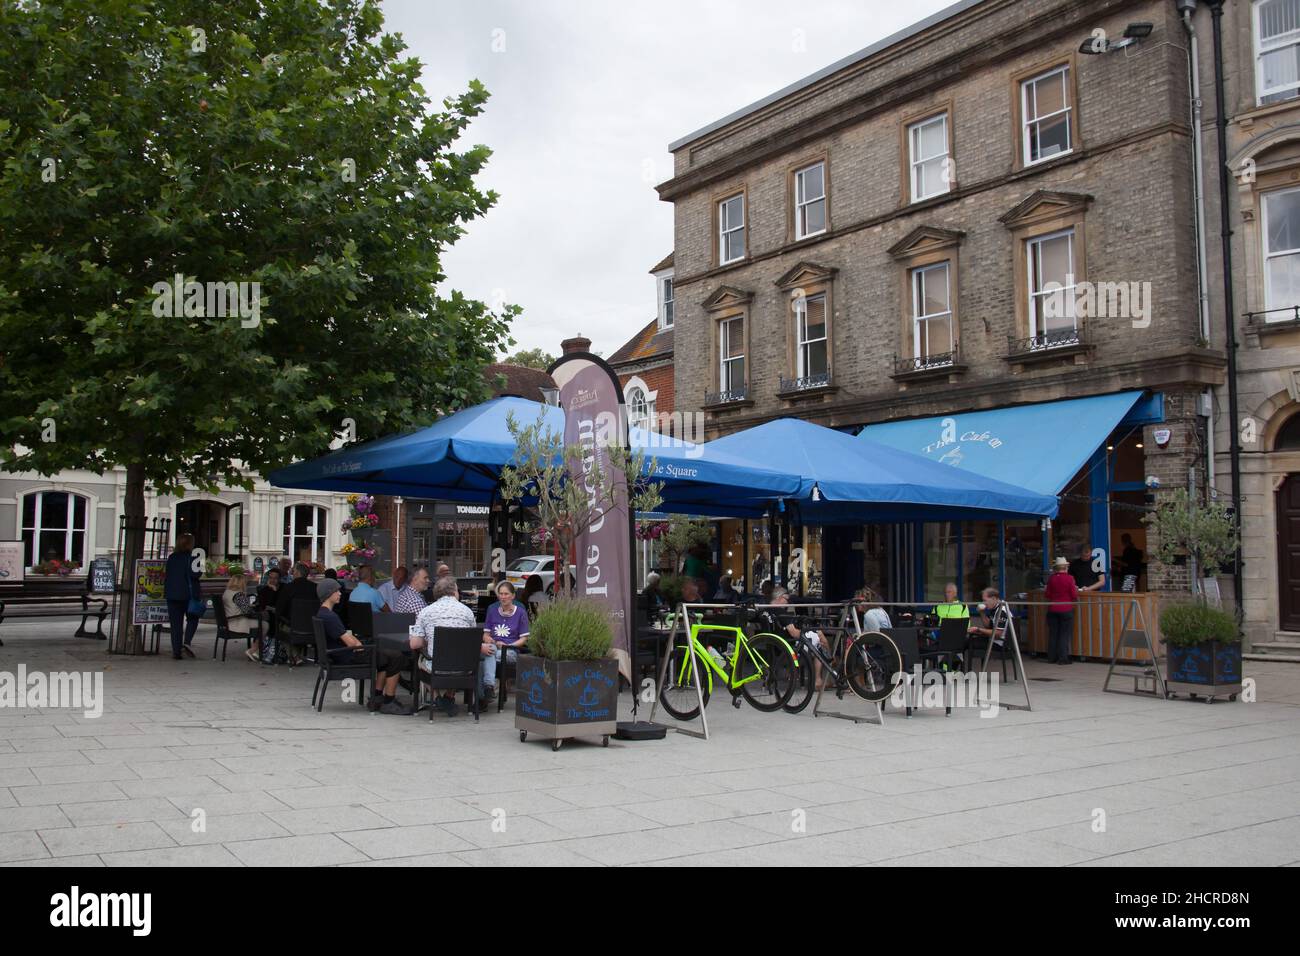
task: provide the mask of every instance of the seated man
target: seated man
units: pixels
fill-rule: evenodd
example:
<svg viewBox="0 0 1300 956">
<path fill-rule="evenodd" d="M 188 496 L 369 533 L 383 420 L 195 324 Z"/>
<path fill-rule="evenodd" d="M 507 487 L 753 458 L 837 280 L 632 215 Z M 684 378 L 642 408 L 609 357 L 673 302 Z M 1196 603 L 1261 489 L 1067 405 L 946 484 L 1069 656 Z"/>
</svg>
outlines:
<svg viewBox="0 0 1300 956">
<path fill-rule="evenodd" d="M 336 580 L 325 578 L 317 584 L 317 592 L 321 605 L 315 616 L 322 621 L 331 661 L 341 664 L 362 663 L 366 657 L 357 651 L 365 646 L 343 623 L 333 608 L 341 601 L 340 586 Z M 410 709 L 396 699 L 396 690 L 400 676 L 405 668 L 404 655 L 399 651 L 375 650 L 378 654 L 373 692 L 367 705 L 369 710 L 394 715 L 409 715 Z"/>
<path fill-rule="evenodd" d="M 426 568 L 420 567 L 414 572 L 406 585 L 394 591 L 392 598 L 388 603 L 391 609 L 398 613 L 419 613 L 426 608 L 426 603 L 423 593 L 429 586 L 429 575 Z"/>
<path fill-rule="evenodd" d="M 415 626 L 420 634 L 412 638 L 412 648 L 425 650 L 419 662 L 420 669 L 430 673 L 436 627 L 453 627 L 478 628 L 473 612 L 459 600 L 459 591 L 456 579 L 448 575 L 438 579 L 433 586 L 434 601 L 422 610 L 417 617 Z M 447 690 L 435 697 L 432 705 L 451 717 L 459 711 L 454 700 L 454 691 Z M 484 656 L 490 656 L 495 660 L 496 646 L 485 636 L 481 649 Z"/>
<path fill-rule="evenodd" d="M 382 583 L 377 589 L 381 597 L 391 610 L 394 604 L 394 594 L 406 584 L 408 577 L 408 569 L 404 566 L 398 566 L 393 571 L 391 579 Z"/>
<path fill-rule="evenodd" d="M 892 627 L 892 623 L 888 614 L 879 604 L 879 598 L 871 588 L 862 588 L 855 594 L 854 603 L 864 632 L 880 631 Z"/>
<path fill-rule="evenodd" d="M 815 651 L 819 648 L 829 655 L 830 647 L 823 632 L 815 628 L 807 617 L 800 615 L 791 617 L 788 613 L 776 612 L 768 612 L 773 631 L 782 626 L 786 635 L 791 638 L 792 647 L 797 645 L 801 637 L 814 649 L 815 678 L 820 685 L 823 667 L 820 657 Z M 789 592 L 783 587 L 774 587 L 772 594 L 771 603 L 780 607 L 789 606 Z"/>
<path fill-rule="evenodd" d="M 970 613 L 966 605 L 957 600 L 958 590 L 955 583 L 949 582 L 945 587 L 945 600 L 933 608 L 933 613 L 940 621 L 950 618 L 970 618 Z"/>
<path fill-rule="evenodd" d="M 349 602 L 369 603 L 375 613 L 386 612 L 390 609 L 379 592 L 374 586 L 374 569 L 368 565 L 360 565 L 356 573 L 358 583 L 349 596 Z"/>
<path fill-rule="evenodd" d="M 1005 632 L 1005 623 L 998 620 L 998 613 L 1003 604 L 998 591 L 992 587 L 986 587 L 981 594 L 982 602 L 978 607 L 979 615 L 973 619 L 969 629 L 968 651 L 972 660 L 976 658 L 975 651 L 987 651 L 989 640 L 996 647 L 1001 648 L 1004 642 Z"/>
</svg>

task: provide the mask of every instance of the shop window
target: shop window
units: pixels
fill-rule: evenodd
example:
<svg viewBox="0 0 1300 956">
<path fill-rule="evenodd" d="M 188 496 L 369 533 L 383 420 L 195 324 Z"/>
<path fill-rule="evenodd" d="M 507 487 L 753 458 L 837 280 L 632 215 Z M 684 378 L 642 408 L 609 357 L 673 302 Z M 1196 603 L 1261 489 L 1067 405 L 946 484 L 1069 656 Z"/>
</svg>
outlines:
<svg viewBox="0 0 1300 956">
<path fill-rule="evenodd" d="M 999 588 L 999 523 L 994 521 L 967 521 L 962 523 L 962 580 L 960 584 L 960 594 L 965 601 L 976 601 L 985 587 Z"/>
<path fill-rule="evenodd" d="M 947 583 L 958 583 L 957 564 L 957 536 L 958 522 L 926 522 L 923 532 L 923 549 L 925 564 L 925 573 L 923 599 L 926 603 L 933 603 L 943 599 Z"/>
<path fill-rule="evenodd" d="M 1026 597 L 1030 591 L 1042 588 L 1045 584 L 1043 566 L 1042 531 L 1038 522 L 1015 522 L 1009 521 L 1004 524 L 1005 597 L 1012 599 Z"/>
</svg>

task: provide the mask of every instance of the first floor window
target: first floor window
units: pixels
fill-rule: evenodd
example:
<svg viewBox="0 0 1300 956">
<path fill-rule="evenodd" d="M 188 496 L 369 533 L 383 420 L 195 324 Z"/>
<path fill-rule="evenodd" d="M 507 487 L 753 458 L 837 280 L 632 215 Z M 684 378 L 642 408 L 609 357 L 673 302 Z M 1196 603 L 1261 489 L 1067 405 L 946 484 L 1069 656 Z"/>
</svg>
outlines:
<svg viewBox="0 0 1300 956">
<path fill-rule="evenodd" d="M 954 344 L 949 277 L 949 266 L 947 262 L 915 269 L 912 273 L 913 325 L 913 355 L 920 360 L 932 360 L 936 358 L 951 363 Z"/>
<path fill-rule="evenodd" d="M 641 387 L 632 387 L 626 395 L 626 402 L 629 424 L 634 427 L 649 429 L 653 427 L 654 406 L 648 399 L 646 392 Z"/>
<path fill-rule="evenodd" d="M 1255 17 L 1256 91 L 1258 102 L 1262 105 L 1293 98 L 1300 94 L 1300 0 L 1260 0 L 1254 7 Z"/>
<path fill-rule="evenodd" d="M 744 333 L 743 316 L 719 321 L 719 388 L 722 393 L 729 393 L 741 391 L 746 387 L 745 374 Z"/>
<path fill-rule="evenodd" d="M 817 163 L 796 172 L 795 177 L 795 239 L 801 239 L 824 232 L 826 228 L 826 202 L 825 163 Z"/>
<path fill-rule="evenodd" d="M 1022 83 L 1023 148 L 1025 165 L 1036 163 L 1071 151 L 1072 147 L 1070 126 L 1069 75 L 1068 66 L 1062 66 Z"/>
<path fill-rule="evenodd" d="M 796 301 L 797 340 L 796 363 L 796 377 L 801 380 L 823 376 L 828 372 L 828 343 L 825 293 Z"/>
<path fill-rule="evenodd" d="M 662 314 L 661 327 L 666 329 L 674 326 L 674 300 L 673 277 L 667 277 L 662 280 Z"/>
<path fill-rule="evenodd" d="M 88 507 L 88 498 L 72 493 L 61 491 L 44 491 L 25 495 L 22 500 L 22 535 L 27 566 L 33 566 L 49 560 L 72 561 L 84 564 L 86 557 L 86 538 Z"/>
<path fill-rule="evenodd" d="M 1030 240 L 1027 244 L 1029 290 L 1030 336 L 1044 339 L 1043 344 L 1055 344 L 1055 340 L 1076 329 L 1074 257 L 1074 230 L 1070 229 Z"/>
<path fill-rule="evenodd" d="M 327 522 L 328 518 L 326 508 L 302 504 L 289 506 L 284 509 L 284 553 L 290 556 L 294 562 L 324 562 L 326 557 Z"/>
<path fill-rule="evenodd" d="M 719 236 L 719 264 L 726 264 L 743 258 L 745 254 L 745 214 L 743 193 L 719 202 L 718 210 Z"/>
<path fill-rule="evenodd" d="M 915 202 L 948 192 L 950 188 L 949 181 L 947 114 L 942 114 L 909 126 L 909 142 L 911 177 L 911 200 Z"/>
<path fill-rule="evenodd" d="M 1289 189 L 1263 194 L 1263 207 L 1266 307 L 1270 310 L 1291 308 L 1300 305 L 1300 189 Z M 1293 316 L 1280 312 L 1266 316 L 1269 320 L 1278 321 L 1287 320 Z"/>
</svg>

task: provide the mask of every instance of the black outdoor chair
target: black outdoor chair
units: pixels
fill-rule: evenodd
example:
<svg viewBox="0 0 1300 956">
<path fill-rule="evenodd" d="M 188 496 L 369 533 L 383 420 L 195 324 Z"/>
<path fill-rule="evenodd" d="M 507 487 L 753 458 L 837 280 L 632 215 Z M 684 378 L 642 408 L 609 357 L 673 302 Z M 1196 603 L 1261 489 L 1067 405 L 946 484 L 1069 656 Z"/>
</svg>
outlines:
<svg viewBox="0 0 1300 956">
<path fill-rule="evenodd" d="M 892 639 L 898 647 L 901 655 L 904 675 L 910 675 L 914 665 L 921 660 L 921 653 L 919 649 L 918 628 L 909 626 L 900 627 L 884 628 L 881 632 Z M 912 696 L 905 693 L 904 697 L 906 716 L 912 717 Z"/>
<path fill-rule="evenodd" d="M 309 647 L 314 651 L 315 646 L 313 621 L 319 605 L 307 598 L 295 598 L 291 604 L 290 625 L 288 629 L 280 628 L 280 640 L 294 649 L 305 649 Z"/>
<path fill-rule="evenodd" d="M 349 617 L 347 622 L 350 630 L 362 641 L 369 643 L 374 639 L 374 613 L 372 605 L 367 601 L 349 602 Z"/>
<path fill-rule="evenodd" d="M 322 709 L 328 685 L 331 680 L 355 679 L 358 683 L 357 703 L 363 707 L 366 702 L 365 685 L 370 680 L 372 694 L 374 690 L 373 647 L 328 649 L 322 620 L 314 616 L 311 620 L 317 662 L 319 669 L 312 702 L 319 713 Z M 351 658 L 345 662 L 341 659 L 344 651 L 351 651 Z"/>
<path fill-rule="evenodd" d="M 471 695 L 471 709 L 477 723 L 481 709 L 481 693 L 483 677 L 482 630 L 477 627 L 437 627 L 434 637 L 431 670 L 417 669 L 419 679 L 429 687 L 431 695 L 437 690 L 465 690 Z M 434 708 L 430 706 L 430 722 L 434 716 Z"/>
<path fill-rule="evenodd" d="M 213 595 L 211 600 L 216 626 L 216 633 L 213 650 L 213 659 L 216 659 L 218 645 L 221 645 L 221 661 L 226 661 L 229 640 L 246 640 L 246 650 L 251 649 L 253 633 L 239 633 L 230 631 L 228 618 L 221 595 Z M 259 632 L 260 637 L 260 621 Z"/>
<path fill-rule="evenodd" d="M 926 660 L 936 664 L 947 658 L 950 662 L 957 656 L 965 653 L 968 642 L 969 617 L 951 617 L 940 619 L 937 642 L 921 649 L 920 658 L 924 667 Z M 951 716 L 951 705 L 948 699 L 946 680 L 944 698 L 946 715 Z"/>
</svg>

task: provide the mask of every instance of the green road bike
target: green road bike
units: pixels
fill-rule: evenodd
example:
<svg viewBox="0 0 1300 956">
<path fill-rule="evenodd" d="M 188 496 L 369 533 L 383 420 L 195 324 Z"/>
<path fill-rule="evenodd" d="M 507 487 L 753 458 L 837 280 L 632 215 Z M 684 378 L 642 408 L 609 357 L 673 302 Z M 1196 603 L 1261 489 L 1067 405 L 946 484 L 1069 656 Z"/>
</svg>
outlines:
<svg viewBox="0 0 1300 956">
<path fill-rule="evenodd" d="M 683 643 L 678 636 L 670 652 L 660 693 L 660 702 L 670 715 L 679 720 L 691 720 L 700 714 L 701 699 L 705 707 L 716 685 L 731 693 L 733 706 L 738 708 L 742 697 L 758 710 L 765 712 L 778 711 L 788 701 L 798 682 L 799 661 L 791 645 L 779 635 L 764 632 L 749 638 L 740 627 L 716 624 L 694 623 L 690 626 L 688 642 Z M 709 651 L 700 639 L 701 634 L 718 635 L 732 642 L 724 655 Z"/>
</svg>

